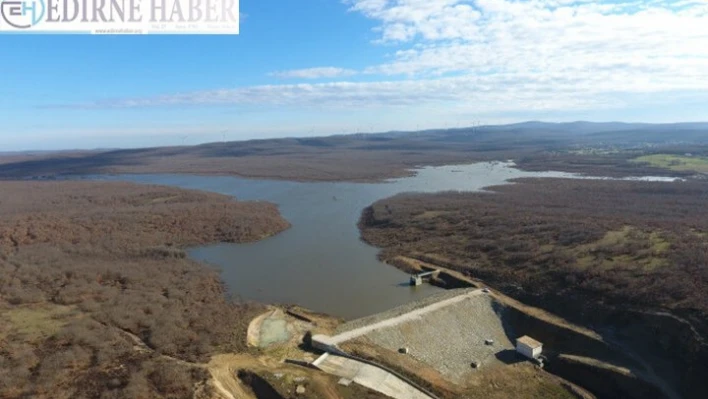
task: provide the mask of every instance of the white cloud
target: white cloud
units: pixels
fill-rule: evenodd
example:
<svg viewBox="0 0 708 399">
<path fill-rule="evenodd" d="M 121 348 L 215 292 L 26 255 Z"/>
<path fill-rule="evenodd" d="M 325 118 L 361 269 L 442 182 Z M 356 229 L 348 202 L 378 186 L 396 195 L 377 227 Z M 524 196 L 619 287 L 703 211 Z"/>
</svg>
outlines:
<svg viewBox="0 0 708 399">
<path fill-rule="evenodd" d="M 319 67 L 315 68 L 311 68 L 274 72 L 269 75 L 272 76 L 283 79 L 313 79 L 334 78 L 351 76 L 357 73 L 355 70 L 332 67 Z"/>
<path fill-rule="evenodd" d="M 440 0 L 436 1 L 412 0 L 349 0 L 352 9 L 380 22 L 381 40 L 402 45 L 390 62 L 370 67 L 367 72 L 392 75 L 405 74 L 411 76 L 453 73 L 484 74 L 532 74 L 535 82 L 561 77 L 580 82 L 592 80 L 599 74 L 605 76 L 615 73 L 632 73 L 652 80 L 666 74 L 692 74 L 703 80 L 708 79 L 708 6 L 707 2 L 673 1 L 598 1 L 544 0 L 528 1 L 496 0 Z"/>
<path fill-rule="evenodd" d="M 388 61 L 365 68 L 368 82 L 336 82 L 312 84 L 281 84 L 206 91 L 133 99 L 121 99 L 85 104 L 81 107 L 132 107 L 193 104 L 219 104 L 322 107 L 372 107 L 426 105 L 441 107 L 446 105 L 483 112 L 510 112 L 618 108 L 625 106 L 629 94 L 634 101 L 655 103 L 671 93 L 683 92 L 704 94 L 708 92 L 708 3 L 704 1 L 629 0 L 344 0 L 350 10 L 378 22 L 378 42 L 395 49 Z M 271 75 L 281 78 L 306 79 L 340 78 L 356 74 L 352 69 L 324 67 L 277 72 Z"/>
<path fill-rule="evenodd" d="M 559 78 L 545 82 L 535 81 L 532 73 L 522 74 L 493 74 L 481 76 L 470 76 L 356 83 L 352 82 L 339 82 L 310 84 L 268 85 L 229 89 L 223 89 L 131 99 L 107 100 L 80 105 L 84 108 L 125 108 L 153 106 L 208 105 L 296 106 L 324 108 L 402 106 L 433 104 L 465 104 L 477 110 L 488 112 L 523 110 L 570 109 L 583 109 L 621 105 L 613 94 L 617 92 L 630 92 L 655 93 L 671 89 L 694 90 L 699 89 L 708 90 L 708 80 L 700 86 L 689 76 L 667 76 L 663 79 L 646 82 L 627 73 L 602 76 L 583 82 Z"/>
</svg>

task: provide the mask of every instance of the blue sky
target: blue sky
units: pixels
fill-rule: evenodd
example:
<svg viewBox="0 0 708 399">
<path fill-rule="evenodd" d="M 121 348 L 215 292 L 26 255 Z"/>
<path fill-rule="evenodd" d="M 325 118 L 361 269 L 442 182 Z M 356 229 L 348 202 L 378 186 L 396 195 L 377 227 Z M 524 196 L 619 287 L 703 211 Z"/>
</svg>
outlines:
<svg viewBox="0 0 708 399">
<path fill-rule="evenodd" d="M 242 24 L 239 36 L 114 36 L 0 35 L 0 130 L 0 151 L 73 148 L 131 147 L 288 136 L 297 136 L 471 125 L 478 122 L 491 124 L 531 120 L 610 120 L 664 122 L 708 120 L 708 3 L 704 1 L 444 0 L 241 0 Z"/>
</svg>

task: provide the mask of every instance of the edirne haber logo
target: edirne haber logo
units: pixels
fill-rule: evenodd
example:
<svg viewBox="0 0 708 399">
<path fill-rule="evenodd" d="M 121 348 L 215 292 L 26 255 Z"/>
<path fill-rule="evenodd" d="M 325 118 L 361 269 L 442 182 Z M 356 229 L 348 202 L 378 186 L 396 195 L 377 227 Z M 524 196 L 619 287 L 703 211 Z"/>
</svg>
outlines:
<svg viewBox="0 0 708 399">
<path fill-rule="evenodd" d="M 0 33 L 83 33 L 106 34 L 239 34 L 239 0 L 0 0 Z"/>
</svg>

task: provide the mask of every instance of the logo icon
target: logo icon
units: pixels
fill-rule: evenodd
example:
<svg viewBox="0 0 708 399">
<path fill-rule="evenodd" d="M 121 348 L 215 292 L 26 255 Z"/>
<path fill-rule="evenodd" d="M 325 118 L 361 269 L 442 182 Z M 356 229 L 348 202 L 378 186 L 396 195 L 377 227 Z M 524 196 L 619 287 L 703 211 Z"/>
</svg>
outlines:
<svg viewBox="0 0 708 399">
<path fill-rule="evenodd" d="M 46 9 L 44 0 L 0 0 L 0 13 L 3 19 L 0 24 L 4 22 L 17 29 L 27 29 L 37 24 L 43 19 Z"/>
</svg>

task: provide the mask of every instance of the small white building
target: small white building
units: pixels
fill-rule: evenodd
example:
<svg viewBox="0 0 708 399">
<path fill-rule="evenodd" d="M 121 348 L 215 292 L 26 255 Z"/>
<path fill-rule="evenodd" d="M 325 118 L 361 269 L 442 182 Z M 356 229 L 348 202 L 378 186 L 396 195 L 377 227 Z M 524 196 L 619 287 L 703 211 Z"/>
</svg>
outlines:
<svg viewBox="0 0 708 399">
<path fill-rule="evenodd" d="M 543 345 L 539 342 L 532 338 L 528 336 L 524 336 L 517 339 L 516 346 L 516 351 L 520 354 L 528 358 L 533 359 L 537 359 L 541 354 Z"/>
</svg>

